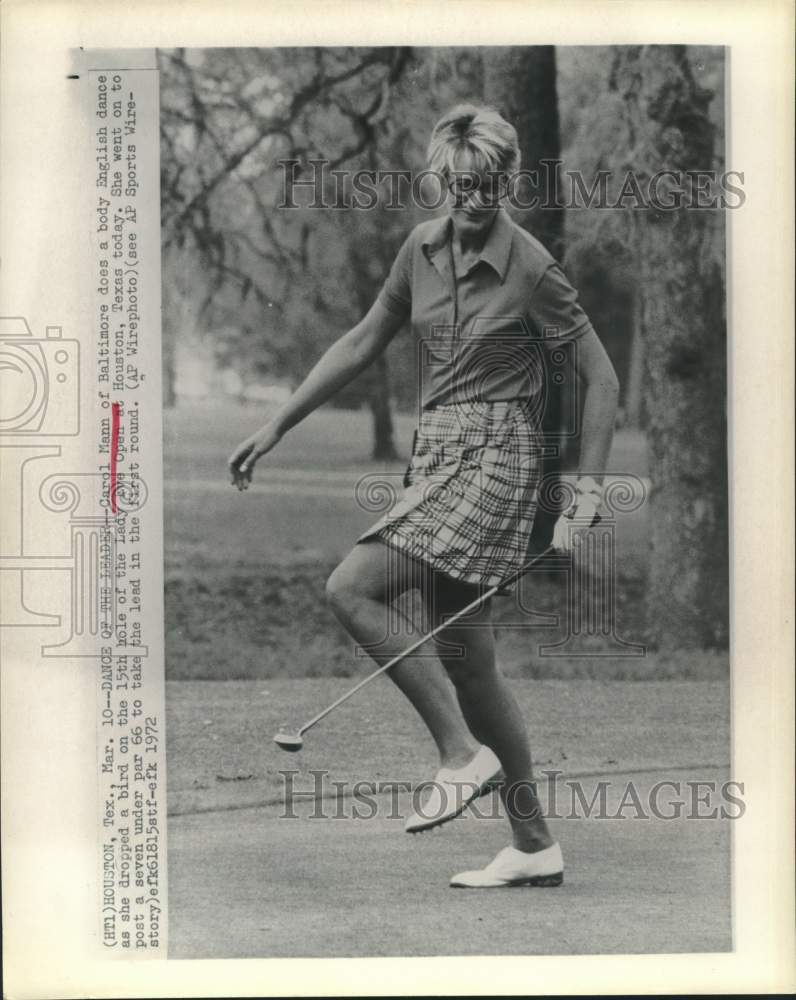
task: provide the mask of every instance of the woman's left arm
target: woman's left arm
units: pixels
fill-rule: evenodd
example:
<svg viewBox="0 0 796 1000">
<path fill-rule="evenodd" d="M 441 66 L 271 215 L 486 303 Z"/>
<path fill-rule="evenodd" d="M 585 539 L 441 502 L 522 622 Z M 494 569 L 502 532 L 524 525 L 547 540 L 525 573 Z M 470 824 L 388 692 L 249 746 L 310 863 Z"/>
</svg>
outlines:
<svg viewBox="0 0 796 1000">
<path fill-rule="evenodd" d="M 554 528 L 552 544 L 557 551 L 571 551 L 572 545 L 580 541 L 579 534 L 590 527 L 602 501 L 602 482 L 606 469 L 613 437 L 619 390 L 619 383 L 613 366 L 594 329 L 590 328 L 575 341 L 572 353 L 572 366 L 577 376 L 575 391 L 583 393 L 580 454 L 579 459 L 580 474 L 575 485 L 575 501 L 573 507 L 559 517 Z M 573 532 L 573 518 L 576 523 Z"/>
<path fill-rule="evenodd" d="M 574 391 L 583 394 L 579 410 L 582 414 L 580 460 L 580 475 L 576 485 L 575 510 L 559 518 L 554 531 L 553 542 L 554 548 L 570 550 L 572 538 L 571 520 L 574 516 L 580 525 L 591 523 L 603 496 L 601 485 L 606 468 L 612 441 L 618 401 L 619 383 L 611 361 L 578 301 L 577 293 L 558 264 L 548 267 L 534 288 L 526 306 L 529 323 L 550 350 L 570 341 L 570 361 L 576 375 Z"/>
<path fill-rule="evenodd" d="M 614 432 L 619 392 L 619 383 L 613 365 L 595 331 L 591 328 L 573 343 L 572 356 L 573 367 L 578 377 L 575 392 L 584 392 L 582 408 L 581 441 L 579 467 L 582 477 L 591 477 L 597 484 L 601 484 L 606 469 Z"/>
</svg>

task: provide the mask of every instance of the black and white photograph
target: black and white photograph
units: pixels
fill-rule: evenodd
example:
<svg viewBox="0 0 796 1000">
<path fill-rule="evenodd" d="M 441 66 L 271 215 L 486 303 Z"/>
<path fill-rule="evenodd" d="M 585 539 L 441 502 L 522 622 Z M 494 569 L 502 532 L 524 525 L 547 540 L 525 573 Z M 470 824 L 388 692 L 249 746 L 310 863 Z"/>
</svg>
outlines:
<svg viewBox="0 0 796 1000">
<path fill-rule="evenodd" d="M 794 985 L 793 375 L 793 4 L 783 0 L 642 3 L 447 0 L 167 1 L 156 4 L 6 0 L 0 14 L 0 568 L 3 993 L 4 997 L 622 995 L 792 992 Z"/>
<path fill-rule="evenodd" d="M 733 823 L 746 807 L 730 767 L 725 219 L 745 202 L 742 182 L 725 157 L 725 52 L 720 46 L 180 49 L 160 51 L 166 656 L 170 829 L 170 949 L 175 957 L 384 956 L 721 952 L 732 948 L 730 856 Z"/>
</svg>

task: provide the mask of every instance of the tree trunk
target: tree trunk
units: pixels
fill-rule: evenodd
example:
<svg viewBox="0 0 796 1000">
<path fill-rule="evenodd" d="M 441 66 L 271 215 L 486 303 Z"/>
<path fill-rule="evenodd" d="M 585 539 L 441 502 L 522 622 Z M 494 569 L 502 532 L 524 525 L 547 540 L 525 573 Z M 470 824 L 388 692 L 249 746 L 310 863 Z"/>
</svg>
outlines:
<svg viewBox="0 0 796 1000">
<path fill-rule="evenodd" d="M 374 366 L 369 402 L 373 419 L 373 438 L 372 459 L 377 460 L 394 460 L 398 458 L 394 440 L 394 427 L 391 409 L 389 375 L 387 359 L 383 352 L 377 359 Z"/>
<path fill-rule="evenodd" d="M 162 404 L 164 408 L 173 408 L 176 404 L 176 367 L 174 353 L 174 332 L 166 325 L 163 330 L 162 337 L 163 368 L 162 385 Z"/>
<path fill-rule="evenodd" d="M 539 184 L 534 192 L 542 202 L 554 200 L 554 165 L 545 166 L 544 161 L 556 161 L 560 156 L 560 135 L 556 80 L 555 48 L 550 46 L 488 48 L 483 50 L 485 100 L 499 111 L 517 130 L 521 156 L 521 169 L 538 172 Z M 516 221 L 538 238 L 557 259 L 561 259 L 563 252 L 564 212 L 560 207 L 517 212 Z M 561 389 L 552 378 L 547 377 L 548 395 L 542 421 L 545 440 L 556 447 L 554 456 L 544 459 L 543 476 L 557 476 L 561 469 L 564 440 L 561 435 L 563 404 Z M 540 508 L 537 512 L 530 542 L 531 551 L 541 551 L 549 544 L 558 512 Z M 522 191 L 522 202 L 529 200 L 529 191 Z M 552 489 L 548 496 L 556 496 L 560 492 Z"/>
<path fill-rule="evenodd" d="M 161 337 L 162 369 L 162 404 L 164 408 L 172 408 L 177 404 L 176 389 L 176 348 L 178 331 L 183 330 L 186 312 L 181 294 L 168 279 L 164 282 L 163 301 L 161 313 L 162 320 Z M 164 270 L 169 266 L 164 260 Z"/>
<path fill-rule="evenodd" d="M 719 212 L 684 208 L 666 211 L 642 210 L 635 213 L 638 258 L 640 267 L 644 345 L 645 402 L 652 486 L 650 497 L 651 553 L 648 599 L 649 640 L 658 648 L 720 646 L 728 640 L 728 542 L 726 386 L 726 331 L 723 264 L 723 218 Z M 640 174 L 658 170 L 705 170 L 713 167 L 714 129 L 706 113 L 712 95 L 701 88 L 693 78 L 683 45 L 620 48 L 612 81 L 625 100 L 629 129 L 628 148 L 633 149 L 633 165 Z"/>
<path fill-rule="evenodd" d="M 533 191 L 542 202 L 555 203 L 554 175 L 554 162 L 560 158 L 561 146 L 556 80 L 555 46 L 513 47 L 485 48 L 483 54 L 485 99 L 499 111 L 517 130 L 523 170 L 538 171 L 539 183 Z M 557 259 L 561 259 L 563 250 L 564 208 L 551 207 L 525 210 L 518 213 L 517 221 L 535 235 Z M 522 202 L 528 197 L 523 191 Z"/>
<path fill-rule="evenodd" d="M 644 346 L 642 330 L 643 313 L 640 295 L 635 295 L 634 300 L 630 352 L 627 379 L 624 391 L 625 425 L 636 429 L 641 426 L 643 414 L 644 360 Z"/>
</svg>

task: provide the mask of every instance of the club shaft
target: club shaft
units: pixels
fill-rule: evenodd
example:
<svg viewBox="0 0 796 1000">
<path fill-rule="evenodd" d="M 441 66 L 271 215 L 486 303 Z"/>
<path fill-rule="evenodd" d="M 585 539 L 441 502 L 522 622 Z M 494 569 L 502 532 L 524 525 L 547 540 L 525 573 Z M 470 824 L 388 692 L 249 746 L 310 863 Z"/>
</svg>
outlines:
<svg viewBox="0 0 796 1000">
<path fill-rule="evenodd" d="M 352 688 L 306 723 L 298 732 L 300 737 L 335 709 L 351 697 L 367 684 L 396 665 L 438 634 L 477 608 L 502 588 L 514 583 L 544 557 L 552 551 L 552 544 L 506 579 L 495 585 L 468 604 L 427 634 L 418 639 L 403 651 L 363 679 Z"/>
</svg>

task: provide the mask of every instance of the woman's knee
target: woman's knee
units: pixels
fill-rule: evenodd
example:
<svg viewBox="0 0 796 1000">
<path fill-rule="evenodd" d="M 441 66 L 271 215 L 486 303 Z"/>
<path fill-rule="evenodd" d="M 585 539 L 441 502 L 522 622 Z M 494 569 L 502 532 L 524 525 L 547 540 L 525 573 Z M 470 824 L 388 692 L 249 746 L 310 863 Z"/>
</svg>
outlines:
<svg viewBox="0 0 796 1000">
<path fill-rule="evenodd" d="M 326 581 L 325 592 L 327 602 L 337 616 L 343 615 L 359 597 L 356 585 L 356 580 L 344 562 L 337 566 Z"/>
<path fill-rule="evenodd" d="M 379 599 L 378 588 L 379 575 L 368 558 L 370 553 L 360 551 L 358 547 L 336 567 L 327 580 L 325 590 L 327 601 L 334 612 L 339 618 L 343 618 L 360 603 L 368 600 Z"/>
</svg>

